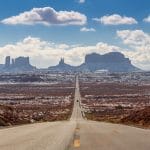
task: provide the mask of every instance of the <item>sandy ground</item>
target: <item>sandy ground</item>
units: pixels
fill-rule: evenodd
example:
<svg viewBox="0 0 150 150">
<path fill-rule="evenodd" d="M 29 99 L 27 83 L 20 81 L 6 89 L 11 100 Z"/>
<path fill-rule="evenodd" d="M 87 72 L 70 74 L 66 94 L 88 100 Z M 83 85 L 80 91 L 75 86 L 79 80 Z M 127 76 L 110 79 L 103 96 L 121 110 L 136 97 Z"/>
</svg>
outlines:
<svg viewBox="0 0 150 150">
<path fill-rule="evenodd" d="M 10 128 L 0 129 L 0 150 L 65 150 L 69 149 L 71 150 L 75 149 L 84 150 L 150 150 L 150 130 L 146 130 L 122 125 L 115 124 L 105 123 L 90 121 L 83 119 L 84 113 L 81 113 L 82 108 L 80 108 L 80 95 L 78 81 L 78 77 L 76 81 L 76 86 L 74 106 L 72 115 L 70 121 L 40 123 L 27 125 Z"/>
</svg>

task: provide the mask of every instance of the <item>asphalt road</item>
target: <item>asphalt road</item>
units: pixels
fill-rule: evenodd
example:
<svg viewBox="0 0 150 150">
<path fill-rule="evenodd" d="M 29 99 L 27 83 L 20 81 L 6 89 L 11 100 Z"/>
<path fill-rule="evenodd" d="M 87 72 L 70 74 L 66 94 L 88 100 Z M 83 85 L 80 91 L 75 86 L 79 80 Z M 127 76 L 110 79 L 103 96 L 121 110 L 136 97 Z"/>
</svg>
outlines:
<svg viewBox="0 0 150 150">
<path fill-rule="evenodd" d="M 80 95 L 78 77 L 76 80 L 76 85 L 74 105 L 73 112 L 70 121 L 40 123 L 21 126 L 10 128 L 4 129 L 0 129 L 0 150 L 72 150 L 76 149 L 83 150 L 150 150 L 150 130 L 146 130 L 128 126 L 105 123 L 100 122 L 88 121 L 83 118 L 84 114 L 81 107 L 80 108 L 81 99 Z"/>
</svg>

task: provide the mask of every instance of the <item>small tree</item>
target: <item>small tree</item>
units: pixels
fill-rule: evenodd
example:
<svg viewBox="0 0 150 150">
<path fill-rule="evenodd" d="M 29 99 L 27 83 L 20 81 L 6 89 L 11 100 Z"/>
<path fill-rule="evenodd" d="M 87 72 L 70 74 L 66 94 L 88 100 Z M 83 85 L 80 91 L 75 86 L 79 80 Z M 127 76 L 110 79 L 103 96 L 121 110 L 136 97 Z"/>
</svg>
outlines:
<svg viewBox="0 0 150 150">
<path fill-rule="evenodd" d="M 121 110 L 119 109 L 123 109 L 123 106 L 119 105 L 114 108 Z"/>
</svg>

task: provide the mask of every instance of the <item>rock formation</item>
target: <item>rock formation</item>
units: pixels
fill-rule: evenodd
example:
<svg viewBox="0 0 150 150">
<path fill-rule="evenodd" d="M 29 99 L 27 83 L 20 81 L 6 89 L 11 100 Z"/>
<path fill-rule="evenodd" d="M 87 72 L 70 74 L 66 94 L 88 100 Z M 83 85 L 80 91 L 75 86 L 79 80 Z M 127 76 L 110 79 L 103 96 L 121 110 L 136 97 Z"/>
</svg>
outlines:
<svg viewBox="0 0 150 150">
<path fill-rule="evenodd" d="M 132 65 L 130 60 L 128 59 L 130 58 L 125 58 L 125 57 L 122 53 L 116 52 L 112 52 L 102 55 L 94 53 L 86 55 L 85 60 L 85 62 L 78 67 L 78 70 L 88 71 L 92 71 L 93 72 L 97 70 L 107 70 L 111 72 L 125 72 L 138 71 L 139 69 Z"/>
</svg>

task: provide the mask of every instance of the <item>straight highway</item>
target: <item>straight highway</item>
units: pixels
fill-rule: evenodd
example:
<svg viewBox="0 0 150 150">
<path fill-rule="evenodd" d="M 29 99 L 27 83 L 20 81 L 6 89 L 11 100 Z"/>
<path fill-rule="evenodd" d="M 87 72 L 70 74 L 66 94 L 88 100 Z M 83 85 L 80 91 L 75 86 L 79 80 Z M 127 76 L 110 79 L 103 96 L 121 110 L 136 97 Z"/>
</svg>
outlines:
<svg viewBox="0 0 150 150">
<path fill-rule="evenodd" d="M 40 123 L 27 125 L 3 129 L 0 129 L 0 150 L 76 150 L 74 149 L 83 150 L 150 150 L 150 130 L 146 130 L 138 128 L 123 125 L 107 123 L 93 121 L 89 121 L 84 118 L 84 113 L 82 110 L 79 82 L 78 77 L 76 77 L 76 83 L 74 103 L 73 111 L 71 117 L 69 121 Z"/>
</svg>

